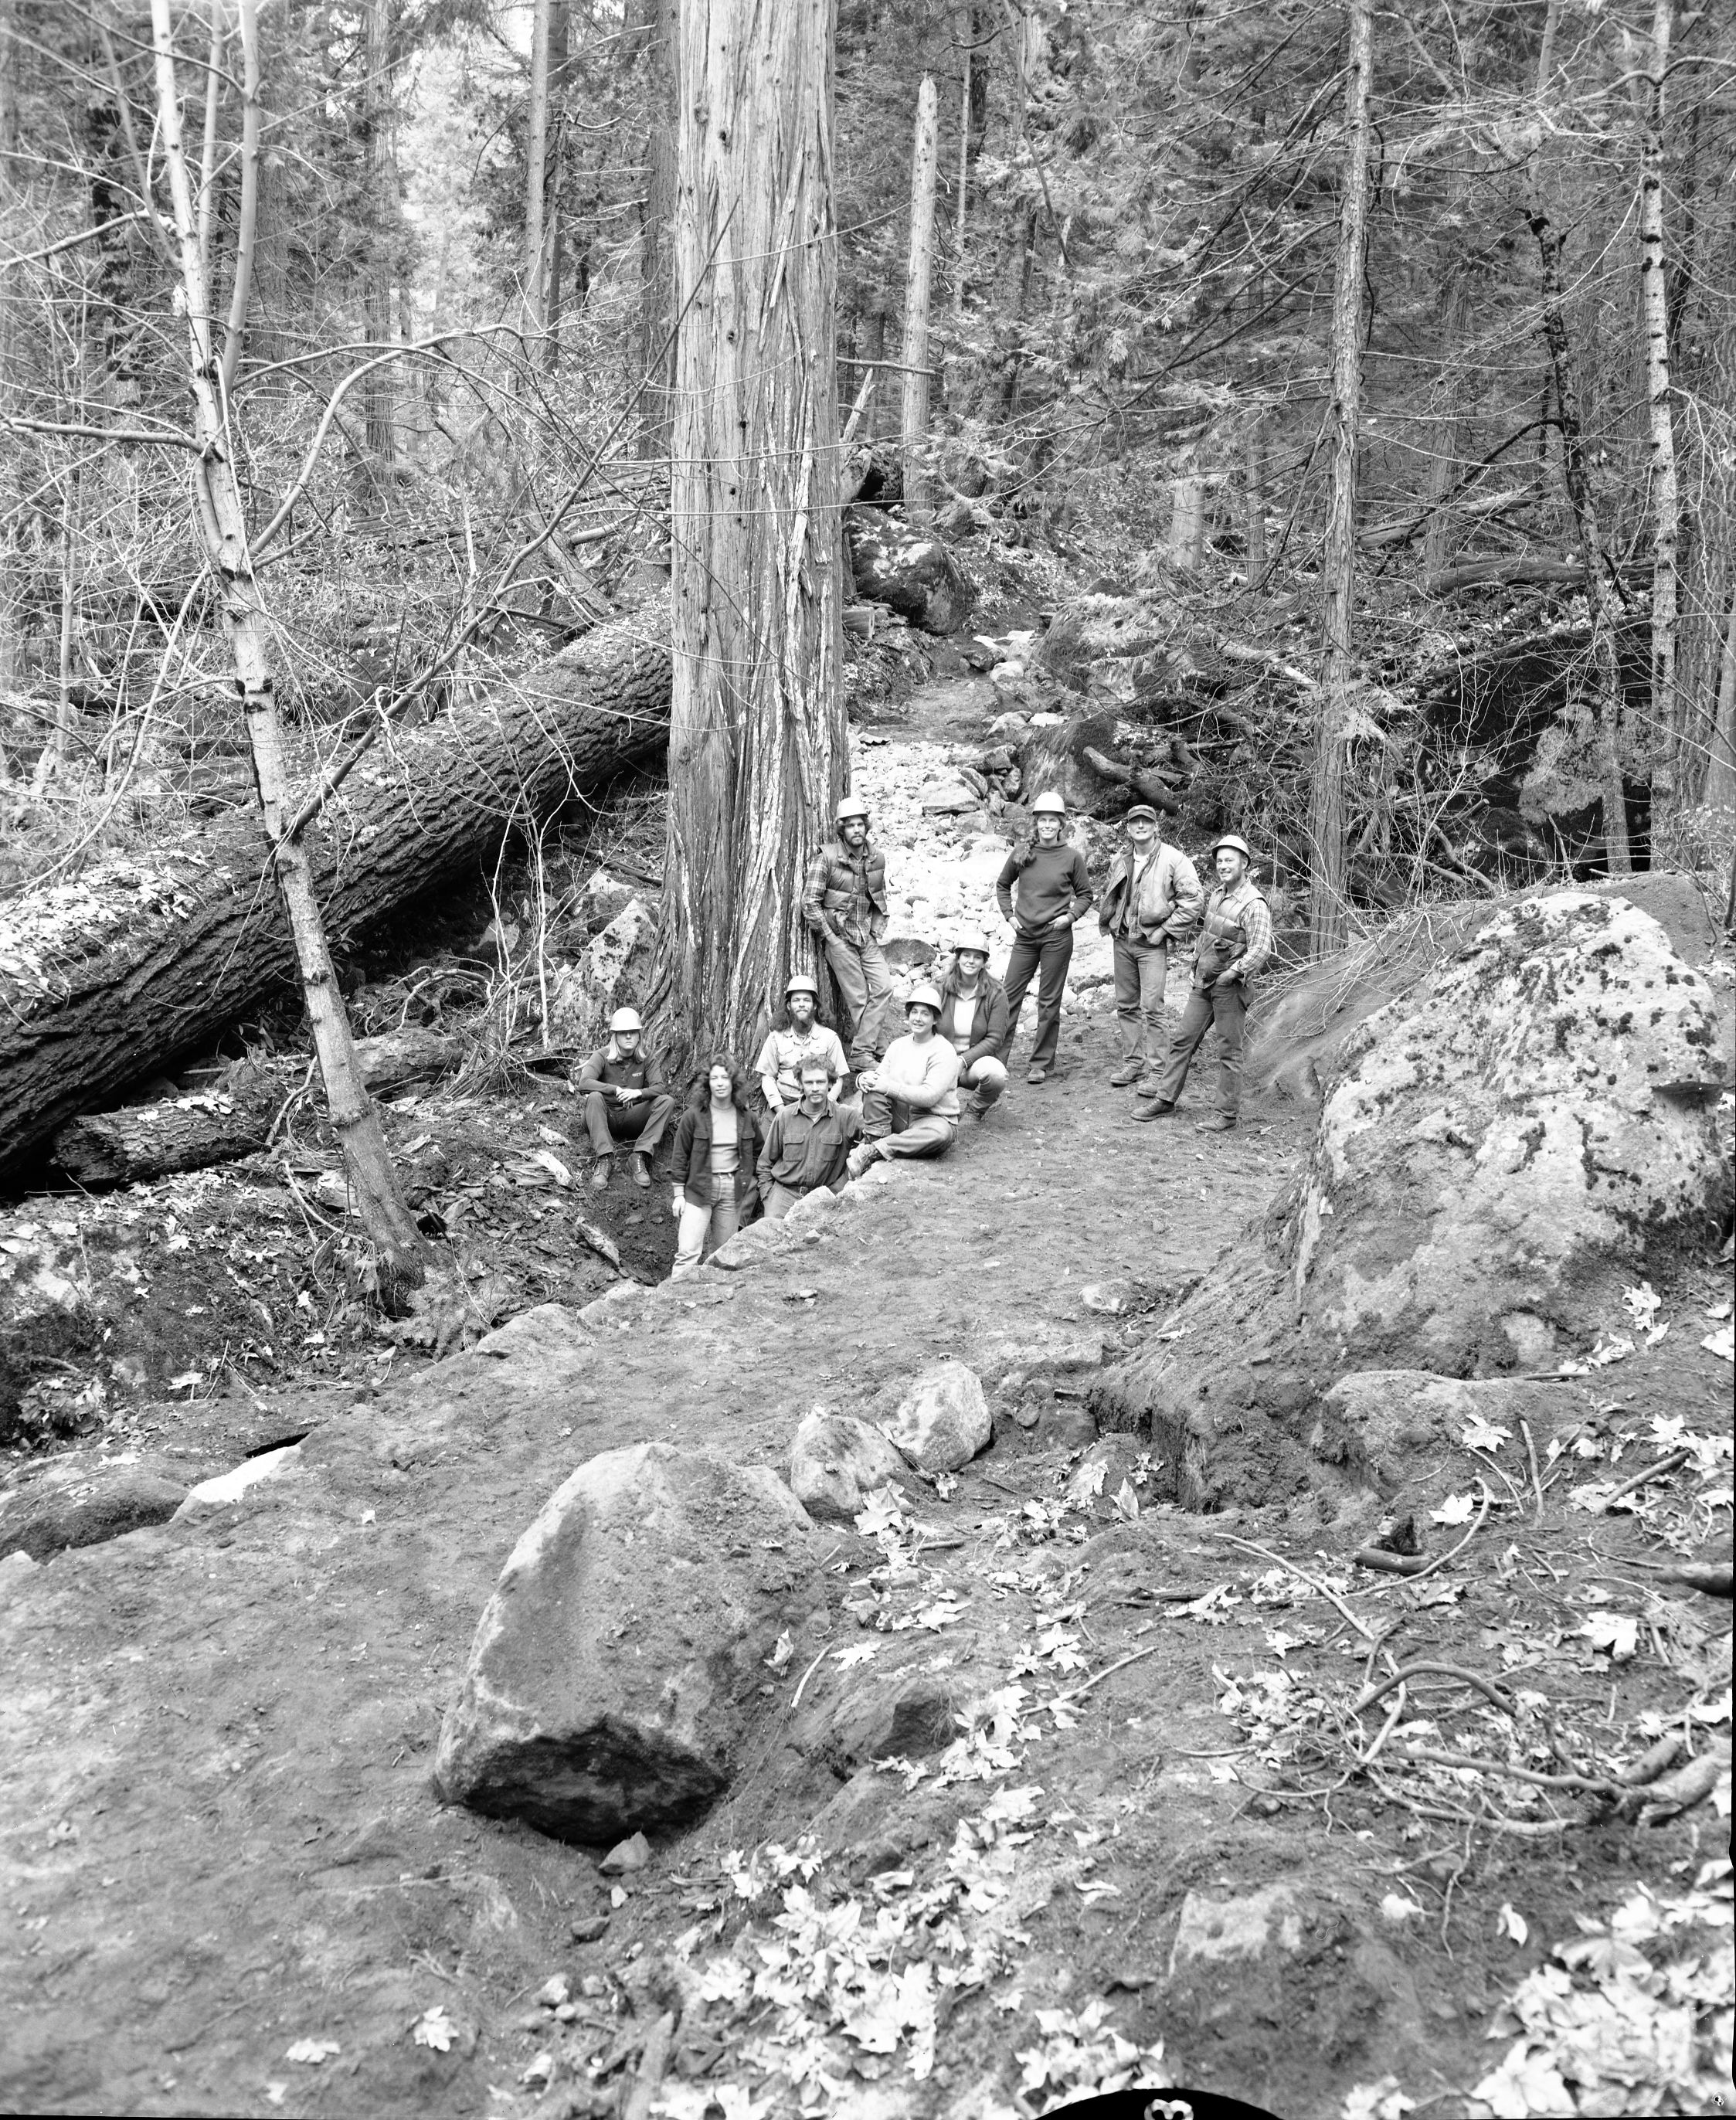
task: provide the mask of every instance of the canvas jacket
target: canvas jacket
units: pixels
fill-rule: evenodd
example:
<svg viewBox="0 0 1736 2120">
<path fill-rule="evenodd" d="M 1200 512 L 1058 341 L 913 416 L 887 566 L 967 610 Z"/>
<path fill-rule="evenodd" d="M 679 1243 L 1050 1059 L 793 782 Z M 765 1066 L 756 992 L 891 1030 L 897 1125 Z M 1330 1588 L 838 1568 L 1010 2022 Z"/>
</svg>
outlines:
<svg viewBox="0 0 1736 2120">
<path fill-rule="evenodd" d="M 671 1160 L 671 1179 L 682 1185 L 685 1200 L 693 1206 L 709 1206 L 716 1203 L 710 1164 L 712 1131 L 709 1092 L 703 1088 L 685 1109 L 677 1123 Z M 738 1165 L 734 1178 L 735 1198 L 744 1223 L 757 1213 L 759 1193 L 756 1168 L 760 1149 L 761 1131 L 752 1112 L 739 1103 L 738 1106 Z"/>
<path fill-rule="evenodd" d="M 1184 940 L 1197 923 L 1203 903 L 1203 891 L 1195 867 L 1180 849 L 1160 841 L 1140 880 L 1138 904 L 1133 908 L 1133 923 L 1125 938 L 1150 943 Z M 1105 880 L 1099 906 L 1099 927 L 1105 934 L 1121 934 L 1121 914 L 1128 900 L 1138 857 L 1131 848 L 1124 847 L 1116 853 Z"/>
<path fill-rule="evenodd" d="M 803 893 L 805 924 L 813 932 L 848 941 L 877 941 L 885 930 L 888 914 L 885 855 L 870 842 L 854 855 L 839 839 L 823 843 L 809 863 Z"/>
</svg>

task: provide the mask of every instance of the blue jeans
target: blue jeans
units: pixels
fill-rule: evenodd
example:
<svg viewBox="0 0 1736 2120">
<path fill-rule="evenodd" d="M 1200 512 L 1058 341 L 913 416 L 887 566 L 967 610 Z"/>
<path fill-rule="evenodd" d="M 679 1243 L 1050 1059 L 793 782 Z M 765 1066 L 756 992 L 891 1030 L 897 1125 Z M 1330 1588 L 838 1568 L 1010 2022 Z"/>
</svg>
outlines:
<svg viewBox="0 0 1736 2120">
<path fill-rule="evenodd" d="M 825 957 L 850 1016 L 851 1030 L 847 1043 L 849 1064 L 853 1073 L 873 1067 L 886 1007 L 893 993 L 893 983 L 881 945 L 868 940 L 855 945 L 828 934 L 825 941 Z"/>
</svg>

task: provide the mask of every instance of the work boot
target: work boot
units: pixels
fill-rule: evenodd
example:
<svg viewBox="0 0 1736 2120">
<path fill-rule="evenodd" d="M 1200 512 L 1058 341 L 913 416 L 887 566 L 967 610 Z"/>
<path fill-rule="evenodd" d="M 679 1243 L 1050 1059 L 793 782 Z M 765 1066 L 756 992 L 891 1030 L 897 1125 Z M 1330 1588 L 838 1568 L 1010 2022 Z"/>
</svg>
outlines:
<svg viewBox="0 0 1736 2120">
<path fill-rule="evenodd" d="M 653 1181 L 649 1155 L 643 1152 L 635 1152 L 631 1158 L 630 1167 L 632 1181 L 635 1187 L 641 1190 L 650 1190 Z"/>
<path fill-rule="evenodd" d="M 962 1108 L 964 1113 L 975 1121 L 980 1123 L 985 1118 L 988 1107 L 984 1104 L 978 1095 L 973 1093 L 964 1099 Z"/>
<path fill-rule="evenodd" d="M 1124 1087 L 1138 1083 L 1143 1072 L 1143 1061 L 1136 1056 L 1125 1060 L 1109 1077 L 1110 1086 Z"/>
<path fill-rule="evenodd" d="M 1236 1121 L 1234 1116 L 1221 1113 L 1217 1113 L 1198 1123 L 1196 1130 L 1209 1133 L 1222 1133 L 1235 1130 Z"/>
<path fill-rule="evenodd" d="M 872 1164 L 880 1160 L 876 1148 L 873 1144 L 861 1143 L 849 1152 L 846 1162 L 847 1174 L 853 1179 L 859 1178 Z"/>
<path fill-rule="evenodd" d="M 606 1155 L 596 1158 L 590 1176 L 589 1183 L 593 1189 L 601 1190 L 607 1188 L 610 1181 L 612 1169 L 612 1159 Z"/>
<path fill-rule="evenodd" d="M 1039 1064 L 1034 1064 L 1028 1068 L 1026 1078 L 1026 1083 L 1033 1085 L 1040 1085 L 1046 1081 L 1049 1072 L 1047 1067 Z"/>
<path fill-rule="evenodd" d="M 1175 1103 L 1154 1095 L 1136 1105 L 1133 1116 L 1135 1119 L 1143 1121 L 1161 1119 L 1173 1115 L 1176 1109 Z"/>
</svg>

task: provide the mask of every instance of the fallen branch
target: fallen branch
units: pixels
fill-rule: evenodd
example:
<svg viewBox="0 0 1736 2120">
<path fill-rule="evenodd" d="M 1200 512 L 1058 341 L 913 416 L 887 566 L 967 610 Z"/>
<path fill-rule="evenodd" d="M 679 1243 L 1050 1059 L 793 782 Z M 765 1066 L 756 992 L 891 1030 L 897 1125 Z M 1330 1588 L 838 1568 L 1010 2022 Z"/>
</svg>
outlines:
<svg viewBox="0 0 1736 2120">
<path fill-rule="evenodd" d="M 1457 1665 L 1432 1661 L 1420 1661 L 1402 1667 L 1384 1680 L 1367 1688 L 1350 1709 L 1352 1715 L 1364 1713 L 1394 1687 L 1422 1676 L 1434 1675 L 1450 1677 L 1479 1691 L 1502 1712 L 1510 1716 L 1515 1713 L 1512 1702 L 1496 1684 L 1478 1673 Z"/>
<path fill-rule="evenodd" d="M 1603 1513 L 1608 1513 L 1617 1503 L 1654 1480 L 1664 1476 L 1689 1462 L 1693 1455 L 1692 1448 L 1683 1447 L 1674 1451 L 1629 1480 L 1607 1496 L 1603 1504 Z"/>
<path fill-rule="evenodd" d="M 1482 1528 L 1487 1518 L 1493 1499 L 1486 1484 L 1479 1478 L 1478 1485 L 1482 1498 L 1482 1503 L 1478 1515 L 1463 1538 L 1452 1548 L 1430 1562 L 1411 1578 L 1413 1582 L 1420 1581 L 1445 1564 L 1464 1550 Z"/>
<path fill-rule="evenodd" d="M 1544 1491 L 1533 1437 L 1527 1420 L 1521 1416 L 1520 1424 L 1525 1446 L 1536 1497 L 1536 1523 L 1542 1524 L 1545 1509 Z"/>
<path fill-rule="evenodd" d="M 1374 1640 L 1374 1632 L 1347 1606 L 1339 1596 L 1296 1564 L 1261 1546 L 1222 1532 L 1214 1532 L 1212 1536 L 1256 1554 L 1284 1569 L 1330 1602 L 1339 1612 L 1366 1640 Z"/>
<path fill-rule="evenodd" d="M 1131 1664 L 1156 1653 L 1160 1644 L 1154 1643 L 1124 1657 L 1077 1688 L 1057 1697 L 1045 1704 L 1052 1707 L 1068 1704 L 1080 1698 L 1109 1676 Z"/>
<path fill-rule="evenodd" d="M 1552 1775 L 1509 1763 L 1490 1760 L 1476 1755 L 1423 1746 L 1409 1746 L 1401 1755 L 1407 1759 L 1454 1767 L 1465 1767 L 1514 1778 L 1545 1788 L 1594 1793 L 1617 1799 L 1627 1792 L 1620 1783 L 1602 1777 L 1591 1777 L 1574 1774 Z"/>
<path fill-rule="evenodd" d="M 583 1217 L 575 1215 L 572 1225 L 575 1232 L 586 1246 L 624 1276 L 626 1272 L 618 1248 L 607 1234 Z"/>
</svg>

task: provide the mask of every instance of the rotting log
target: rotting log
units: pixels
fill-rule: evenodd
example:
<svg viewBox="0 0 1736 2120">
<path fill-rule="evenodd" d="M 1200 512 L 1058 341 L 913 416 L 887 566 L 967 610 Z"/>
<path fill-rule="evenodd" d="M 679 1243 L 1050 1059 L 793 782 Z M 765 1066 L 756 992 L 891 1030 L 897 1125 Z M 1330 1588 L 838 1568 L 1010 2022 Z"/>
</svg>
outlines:
<svg viewBox="0 0 1736 2120">
<path fill-rule="evenodd" d="M 29 1164 L 69 1119 L 105 1105 L 148 1073 L 198 1048 L 294 975 L 292 942 L 269 872 L 269 848 L 257 811 L 250 808 L 142 855 L 109 857 L 71 881 L 21 893 L 0 910 L 0 1174 Z M 667 742 L 672 672 L 668 610 L 659 602 L 602 625 L 537 668 L 417 729 L 396 728 L 356 767 L 306 833 L 318 899 L 333 939 L 356 936 L 498 843 L 503 832 L 660 754 Z"/>
<path fill-rule="evenodd" d="M 240 1064 L 221 1086 L 169 1100 L 79 1117 L 59 1130 L 52 1144 L 55 1165 L 79 1183 L 91 1188 L 132 1183 L 235 1160 L 266 1148 L 275 1118 L 305 1076 L 310 1062 L 298 1059 Z M 461 1050 L 458 1039 L 418 1028 L 356 1039 L 354 1053 L 370 1095 L 384 1098 L 414 1083 L 432 1081 L 457 1067 Z"/>
</svg>

